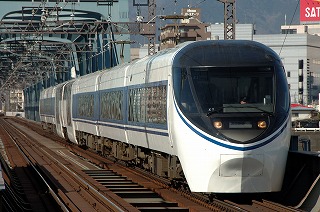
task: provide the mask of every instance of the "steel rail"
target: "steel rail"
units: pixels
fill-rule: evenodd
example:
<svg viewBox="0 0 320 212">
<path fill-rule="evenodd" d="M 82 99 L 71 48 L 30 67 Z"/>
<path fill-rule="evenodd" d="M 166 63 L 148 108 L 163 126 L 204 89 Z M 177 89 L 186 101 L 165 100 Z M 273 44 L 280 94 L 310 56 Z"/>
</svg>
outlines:
<svg viewBox="0 0 320 212">
<path fill-rule="evenodd" d="M 16 140 L 17 139 L 13 137 L 12 132 L 8 131 L 8 129 L 4 128 L 3 128 L 8 134 L 12 141 L 15 145 L 21 154 L 22 156 L 29 164 L 33 169 L 39 176 L 43 181 L 47 187 L 49 191 L 52 196 L 60 206 L 63 211 L 69 211 L 67 207 L 61 200 L 51 187 L 31 161 L 26 155 L 23 151 L 21 147 L 17 144 Z M 20 133 L 20 135 L 26 137 L 21 131 L 8 122 L 7 121 L 5 122 L 9 125 L 10 124 L 13 129 Z"/>
<path fill-rule="evenodd" d="M 72 178 L 84 188 L 83 191 L 85 191 L 92 196 L 93 193 L 94 197 L 99 197 L 99 201 L 101 205 L 104 205 L 111 210 L 115 211 L 124 212 L 124 210 L 123 210 L 116 205 L 93 187 L 78 176 L 71 170 L 60 162 L 59 161 L 59 160 L 55 158 L 43 148 L 41 146 L 40 148 L 36 148 L 36 151 L 40 151 L 41 153 L 45 153 L 53 162 L 58 168 L 63 169 L 65 170 L 64 174 Z M 35 170 L 36 168 L 32 162 L 25 154 L 21 147 L 16 143 L 15 144 L 19 149 L 19 150 L 30 163 Z M 20 130 L 11 124 L 11 127 L 15 129 L 20 135 L 29 140 L 31 138 L 29 138 Z M 57 197 L 59 201 L 60 203 L 61 201 L 59 195 L 54 193 Z M 34 150 L 34 147 L 31 145 L 30 147 Z M 68 210 L 64 211 L 69 211 L 66 206 L 64 208 Z M 107 205 L 103 204 L 107 201 Z M 41 178 L 43 178 L 44 177 L 40 174 Z M 38 171 L 37 171 L 36 169 L 37 173 L 39 173 Z M 48 184 L 47 181 L 46 184 Z M 54 192 L 52 189 L 51 190 Z"/>
</svg>

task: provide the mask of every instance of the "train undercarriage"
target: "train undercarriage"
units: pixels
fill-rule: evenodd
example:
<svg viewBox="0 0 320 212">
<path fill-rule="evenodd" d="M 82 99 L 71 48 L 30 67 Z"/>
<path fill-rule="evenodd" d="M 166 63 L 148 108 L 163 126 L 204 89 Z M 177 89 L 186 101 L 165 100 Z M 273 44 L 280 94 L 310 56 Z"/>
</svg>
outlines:
<svg viewBox="0 0 320 212">
<path fill-rule="evenodd" d="M 76 139 L 80 142 L 79 146 L 92 150 L 103 156 L 108 157 L 112 157 L 117 160 L 123 161 L 126 165 L 134 167 L 138 167 L 148 171 L 154 174 L 170 180 L 173 185 L 178 188 L 181 187 L 184 189 L 188 189 L 187 186 L 181 165 L 177 156 L 171 155 L 141 147 L 130 144 L 125 143 L 107 138 L 94 135 L 84 132 L 76 131 Z M 42 129 L 50 131 L 56 133 L 56 129 L 55 125 L 50 124 L 46 123 L 42 123 Z M 66 128 L 63 129 L 66 140 L 70 140 L 67 137 L 67 132 Z"/>
<path fill-rule="evenodd" d="M 111 156 L 118 160 L 124 161 L 127 165 L 142 168 L 156 175 L 170 179 L 180 180 L 184 178 L 182 168 L 177 156 L 171 155 L 166 154 L 130 144 L 125 143 L 106 138 L 93 135 L 84 132 L 76 131 L 76 137 L 79 142 L 81 146 L 85 146 L 95 151 L 103 156 Z"/>
</svg>

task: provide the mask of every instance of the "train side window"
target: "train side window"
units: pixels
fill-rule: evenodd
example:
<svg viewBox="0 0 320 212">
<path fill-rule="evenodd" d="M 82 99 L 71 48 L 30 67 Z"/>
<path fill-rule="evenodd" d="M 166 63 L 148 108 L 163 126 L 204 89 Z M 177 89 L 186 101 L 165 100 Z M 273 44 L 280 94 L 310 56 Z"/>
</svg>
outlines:
<svg viewBox="0 0 320 212">
<path fill-rule="evenodd" d="M 102 93 L 100 99 L 101 117 L 105 119 L 118 120 L 122 120 L 123 118 L 122 107 L 123 95 L 123 91 L 113 91 L 109 92 L 106 92 Z"/>
<path fill-rule="evenodd" d="M 78 97 L 78 115 L 81 117 L 93 117 L 94 113 L 94 95 L 92 94 L 83 94 Z"/>
<path fill-rule="evenodd" d="M 128 119 L 129 121 L 145 123 L 145 88 L 137 88 L 133 89 L 130 89 L 129 94 L 129 115 Z"/>
<path fill-rule="evenodd" d="M 54 111 L 53 105 L 52 103 L 54 102 L 54 98 L 48 98 L 44 99 L 41 99 L 40 102 L 40 114 L 52 115 L 54 114 L 53 110 Z"/>
<path fill-rule="evenodd" d="M 167 114 L 166 110 L 167 106 L 167 89 L 166 85 L 160 85 L 158 86 L 151 86 L 143 88 L 138 88 L 130 89 L 129 94 L 129 115 L 128 120 L 134 122 L 146 123 L 165 124 L 167 120 Z"/>
<path fill-rule="evenodd" d="M 166 123 L 167 119 L 166 106 L 166 86 L 164 85 L 160 85 L 162 86 L 158 86 L 148 87 L 146 89 L 146 96 L 147 112 L 146 116 L 147 120 L 145 120 L 149 123 L 153 123 L 162 124 Z"/>
</svg>

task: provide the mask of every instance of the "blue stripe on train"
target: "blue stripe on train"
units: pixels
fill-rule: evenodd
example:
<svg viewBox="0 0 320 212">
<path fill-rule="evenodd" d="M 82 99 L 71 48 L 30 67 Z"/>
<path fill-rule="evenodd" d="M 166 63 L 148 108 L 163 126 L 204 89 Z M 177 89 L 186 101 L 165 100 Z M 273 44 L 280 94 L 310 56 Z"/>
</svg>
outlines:
<svg viewBox="0 0 320 212">
<path fill-rule="evenodd" d="M 131 127 L 127 125 L 125 126 L 109 124 L 110 123 L 103 123 L 99 122 L 97 125 L 109 127 L 116 128 L 124 130 L 128 130 L 138 132 L 143 132 L 145 133 L 157 135 L 164 136 L 168 137 L 168 132 L 164 132 L 158 131 L 157 130 L 155 127 L 154 130 L 146 129 L 137 128 Z M 73 121 L 75 121 L 85 123 L 92 124 L 96 124 L 95 122 L 87 121 L 89 120 L 77 119 L 73 119 Z"/>
<path fill-rule="evenodd" d="M 222 147 L 234 150 L 242 151 L 246 151 L 256 149 L 261 147 L 271 142 L 283 132 L 287 126 L 287 123 L 282 127 L 280 131 L 272 136 L 271 138 L 262 143 L 256 145 L 244 147 L 235 146 L 223 143 L 220 142 L 214 139 L 210 138 L 202 133 L 201 131 L 196 129 L 189 124 L 186 120 L 184 116 L 182 116 L 182 115 L 178 109 L 178 107 L 176 103 L 176 101 L 174 101 L 175 108 L 179 116 L 184 123 L 194 132 L 201 137 L 205 139 L 210 142 Z"/>
</svg>

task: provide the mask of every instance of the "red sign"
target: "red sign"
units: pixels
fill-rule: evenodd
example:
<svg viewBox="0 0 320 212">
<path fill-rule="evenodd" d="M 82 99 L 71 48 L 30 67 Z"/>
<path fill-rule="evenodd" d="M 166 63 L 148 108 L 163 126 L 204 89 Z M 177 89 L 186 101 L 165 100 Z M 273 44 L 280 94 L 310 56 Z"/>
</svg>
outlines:
<svg viewBox="0 0 320 212">
<path fill-rule="evenodd" d="M 303 22 L 316 22 L 320 21 L 320 0 L 300 0 L 300 21 Z"/>
</svg>

